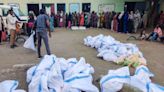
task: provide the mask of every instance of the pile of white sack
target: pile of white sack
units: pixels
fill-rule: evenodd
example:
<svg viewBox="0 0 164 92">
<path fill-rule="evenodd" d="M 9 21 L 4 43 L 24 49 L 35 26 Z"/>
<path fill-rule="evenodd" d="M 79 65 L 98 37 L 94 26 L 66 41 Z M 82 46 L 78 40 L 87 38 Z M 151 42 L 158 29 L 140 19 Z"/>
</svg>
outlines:
<svg viewBox="0 0 164 92">
<path fill-rule="evenodd" d="M 146 64 L 146 59 L 144 58 L 142 53 L 141 52 L 135 44 L 127 43 L 122 43 L 116 40 L 111 36 L 105 36 L 101 34 L 94 37 L 90 36 L 89 36 L 85 38 L 84 39 L 84 44 L 87 46 L 91 46 L 89 47 L 96 48 L 98 50 L 98 54 L 97 57 L 101 57 L 105 60 L 108 61 L 112 61 L 116 63 L 118 62 L 116 61 L 122 57 L 127 57 L 133 54 L 138 53 L 141 58 L 143 58 L 143 59 Z"/>
<path fill-rule="evenodd" d="M 164 92 L 164 87 L 153 83 L 152 82 L 150 78 L 155 76 L 153 75 L 155 74 L 152 74 L 146 66 L 139 66 L 138 68 L 137 66 L 134 76 L 130 76 L 129 67 L 123 67 L 119 69 L 115 70 L 109 70 L 108 74 L 102 78 L 100 82 L 101 88 L 101 92 L 117 92 L 121 90 L 124 84 L 126 84 L 135 88 L 137 88 L 144 92 Z"/>
<path fill-rule="evenodd" d="M 63 58 L 57 58 L 56 56 L 52 55 L 45 55 L 44 57 L 39 64 L 30 68 L 27 72 L 27 80 L 26 80 L 29 85 L 28 86 L 28 92 L 83 92 L 81 91 L 90 92 L 99 92 L 98 88 L 92 84 L 93 79 L 92 77 L 93 72 L 94 74 L 94 69 L 91 65 L 86 63 L 85 59 L 82 57 L 78 62 L 76 58 L 71 58 L 67 60 L 66 60 Z"/>
<path fill-rule="evenodd" d="M 17 82 L 19 81 L 13 80 L 7 80 L 0 83 L 0 92 L 26 92 L 26 91 L 19 89 L 16 90 L 16 88 L 17 88 L 19 83 Z"/>
</svg>

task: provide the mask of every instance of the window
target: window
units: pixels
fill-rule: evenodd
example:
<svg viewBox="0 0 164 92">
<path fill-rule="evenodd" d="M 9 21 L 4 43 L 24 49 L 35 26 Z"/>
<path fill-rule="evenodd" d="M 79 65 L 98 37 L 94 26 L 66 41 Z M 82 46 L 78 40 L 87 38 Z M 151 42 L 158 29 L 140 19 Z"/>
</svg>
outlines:
<svg viewBox="0 0 164 92">
<path fill-rule="evenodd" d="M 91 8 L 91 3 L 83 3 L 82 6 L 82 11 L 85 12 L 90 12 Z"/>
<path fill-rule="evenodd" d="M 73 13 L 71 12 L 78 12 L 76 13 L 80 12 L 80 11 L 79 7 L 80 9 L 80 4 L 78 3 L 71 3 L 69 8 L 69 12 Z"/>
</svg>

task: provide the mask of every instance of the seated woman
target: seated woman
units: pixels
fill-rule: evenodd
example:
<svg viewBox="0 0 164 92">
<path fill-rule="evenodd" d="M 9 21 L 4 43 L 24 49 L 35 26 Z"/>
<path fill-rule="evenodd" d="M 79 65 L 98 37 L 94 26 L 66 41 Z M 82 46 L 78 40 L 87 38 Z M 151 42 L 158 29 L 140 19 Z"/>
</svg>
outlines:
<svg viewBox="0 0 164 92">
<path fill-rule="evenodd" d="M 154 30 L 148 37 L 146 40 L 149 40 L 154 41 L 161 37 L 162 35 L 162 31 L 159 25 L 157 25 Z"/>
</svg>

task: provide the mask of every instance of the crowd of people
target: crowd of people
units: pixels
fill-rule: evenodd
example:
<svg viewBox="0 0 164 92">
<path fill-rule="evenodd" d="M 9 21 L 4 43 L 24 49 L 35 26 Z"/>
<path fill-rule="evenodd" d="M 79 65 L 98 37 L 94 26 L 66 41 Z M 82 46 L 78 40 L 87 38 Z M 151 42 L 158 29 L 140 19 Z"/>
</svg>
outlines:
<svg viewBox="0 0 164 92">
<path fill-rule="evenodd" d="M 140 10 L 136 10 L 134 13 L 133 11 L 127 12 L 128 11 L 118 13 L 114 12 L 104 12 L 97 14 L 97 13 L 93 11 L 92 13 L 85 13 L 83 12 L 79 13 L 75 12 L 71 13 L 64 13 L 63 11 L 57 12 L 57 14 L 52 13 L 50 14 L 46 14 L 49 16 L 50 26 L 50 31 L 54 31 L 55 29 L 55 27 L 62 27 L 71 28 L 71 26 L 84 26 L 88 28 L 92 27 L 93 28 L 103 28 L 110 29 L 116 32 L 127 33 L 136 33 L 138 29 L 139 28 L 143 28 L 141 32 L 140 33 L 140 37 L 143 41 L 143 39 L 148 40 L 157 40 L 158 38 L 162 41 L 164 41 L 164 36 L 163 36 L 161 27 L 164 23 L 164 15 L 163 11 L 161 11 L 156 20 L 157 22 L 157 24 L 152 33 L 150 33 L 149 37 L 146 33 L 146 29 L 148 25 L 148 13 L 149 12 L 145 11 L 142 13 L 138 11 Z M 28 27 L 27 27 L 29 30 L 29 35 L 30 35 L 32 27 L 31 24 L 33 24 L 36 19 L 35 15 L 32 11 L 31 13 L 29 13 Z M 37 38 L 35 37 L 34 37 L 35 39 Z"/>
<path fill-rule="evenodd" d="M 50 28 L 49 26 L 50 31 L 54 31 L 55 29 L 55 27 L 63 27 L 70 28 L 73 26 L 84 26 L 87 28 L 91 28 L 89 27 L 96 28 L 103 28 L 110 29 L 116 32 L 127 33 L 136 33 L 139 27 L 145 29 L 141 32 L 142 36 L 141 34 L 142 40 L 144 36 L 145 38 L 145 31 L 147 27 L 148 21 L 148 14 L 146 10 L 144 13 L 139 12 L 139 10 L 127 12 L 126 10 L 125 12 L 123 11 L 118 13 L 114 12 L 105 12 L 99 13 L 99 14 L 93 11 L 92 13 L 84 12 L 79 13 L 75 12 L 71 13 L 66 13 L 62 11 L 58 11 L 57 14 L 53 13 L 49 14 L 44 13 L 47 17 L 41 19 L 45 20 L 48 19 Z M 16 34 L 14 30 L 16 30 L 16 25 L 18 21 L 18 20 L 14 15 L 13 11 L 11 10 L 9 10 L 8 15 L 6 19 L 7 23 L 7 30 L 9 30 L 10 34 L 10 44 L 11 48 L 12 48 L 16 47 L 15 40 L 15 36 Z M 35 29 L 37 18 L 39 16 L 35 16 L 34 12 L 30 10 L 29 14 L 29 18 L 27 24 L 27 33 L 29 37 L 33 31 L 37 32 L 36 31 L 37 28 Z M 164 12 L 162 11 L 161 11 L 156 20 L 158 25 L 157 26 L 156 28 L 160 28 L 161 25 L 164 25 Z M 0 25 L 0 39 L 2 35 L 2 31 L 4 31 L 4 22 L 2 16 L 0 16 L 0 21 L 2 25 Z M 154 39 L 155 41 L 158 37 L 162 37 L 162 32 L 159 32 L 155 31 L 160 34 L 155 34 L 158 36 L 156 39 L 155 35 L 152 35 L 156 32 L 154 32 L 147 38 L 148 40 L 151 36 L 155 37 Z M 37 39 L 36 33 L 34 37 L 34 41 L 36 44 L 36 37 Z M 41 24 L 42 27 L 45 27 L 45 23 L 44 25 Z M 1 38 L 0 40 L 0 45 L 1 43 Z M 160 29 L 159 29 L 159 30 L 163 31 Z"/>
<path fill-rule="evenodd" d="M 136 10 L 134 13 L 133 11 L 127 12 L 128 11 L 124 12 L 117 13 L 115 12 L 105 12 L 97 14 L 97 13 L 93 11 L 92 13 L 85 13 L 83 12 L 79 13 L 75 12 L 71 13 L 65 13 L 62 11 L 56 13 L 58 14 L 51 13 L 50 17 L 50 21 L 53 27 L 51 28 L 53 32 L 54 30 L 53 26 L 54 27 L 65 27 L 70 28 L 72 26 L 86 26 L 87 28 L 91 27 L 96 28 L 104 28 L 111 29 L 118 32 L 129 33 L 135 33 L 137 32 L 137 28 L 141 27 L 143 28 L 147 28 L 148 20 L 148 15 L 147 11 L 146 11 L 142 13 L 138 11 L 140 10 Z M 162 10 L 161 12 L 158 19 L 158 23 L 163 24 L 164 22 L 164 14 Z"/>
</svg>

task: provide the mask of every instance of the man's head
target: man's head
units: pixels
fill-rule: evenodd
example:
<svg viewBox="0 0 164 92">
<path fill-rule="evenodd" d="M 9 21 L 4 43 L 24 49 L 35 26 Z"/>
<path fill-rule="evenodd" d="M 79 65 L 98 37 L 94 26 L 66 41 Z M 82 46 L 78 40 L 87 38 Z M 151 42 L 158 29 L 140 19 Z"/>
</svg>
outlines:
<svg viewBox="0 0 164 92">
<path fill-rule="evenodd" d="M 43 9 L 41 9 L 40 12 L 40 14 L 45 14 L 45 10 Z"/>
<path fill-rule="evenodd" d="M 12 15 L 14 14 L 14 13 L 12 9 L 11 9 L 7 12 Z"/>
</svg>

